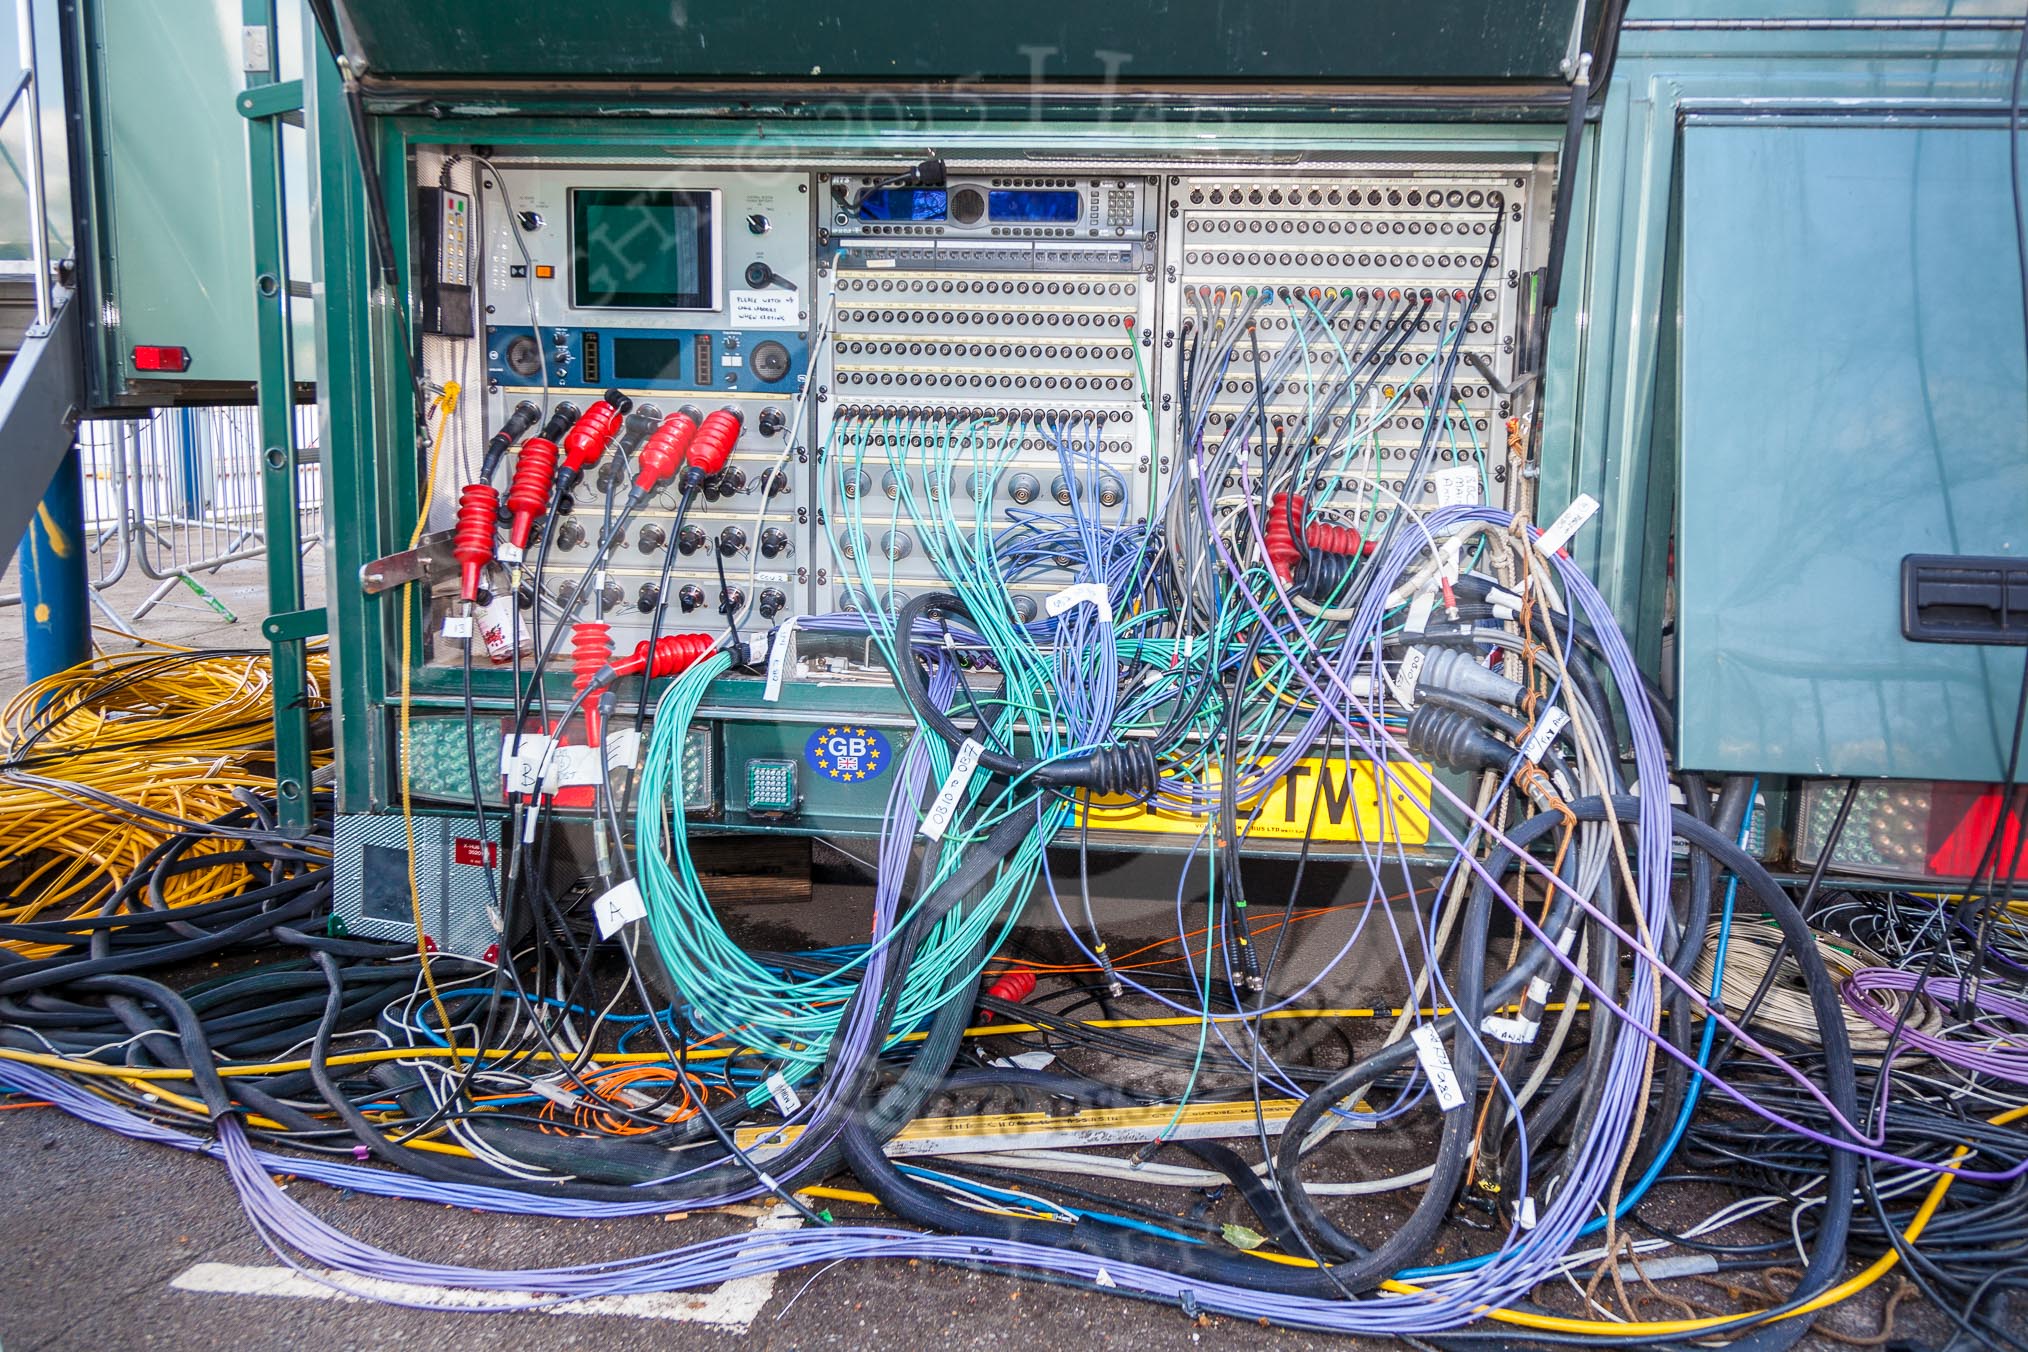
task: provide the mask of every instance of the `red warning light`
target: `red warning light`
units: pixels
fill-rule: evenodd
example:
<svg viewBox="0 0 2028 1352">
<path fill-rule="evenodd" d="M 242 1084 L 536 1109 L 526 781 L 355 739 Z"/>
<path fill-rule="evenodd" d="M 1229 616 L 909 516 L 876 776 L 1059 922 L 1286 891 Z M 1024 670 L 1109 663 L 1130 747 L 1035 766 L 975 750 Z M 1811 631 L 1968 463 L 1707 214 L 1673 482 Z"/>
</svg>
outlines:
<svg viewBox="0 0 2028 1352">
<path fill-rule="evenodd" d="M 180 346 L 138 345 L 132 349 L 132 365 L 135 371 L 161 373 L 182 373 L 189 369 L 191 357 L 188 349 Z"/>
</svg>

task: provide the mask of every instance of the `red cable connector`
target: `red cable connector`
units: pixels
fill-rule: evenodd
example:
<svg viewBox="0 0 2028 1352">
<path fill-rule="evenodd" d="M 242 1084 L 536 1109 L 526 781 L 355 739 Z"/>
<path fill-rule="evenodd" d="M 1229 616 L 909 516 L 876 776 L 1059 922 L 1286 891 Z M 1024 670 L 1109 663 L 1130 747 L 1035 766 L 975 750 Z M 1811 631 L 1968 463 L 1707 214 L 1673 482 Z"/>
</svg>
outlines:
<svg viewBox="0 0 2028 1352">
<path fill-rule="evenodd" d="M 1033 973 L 1024 969 L 1015 969 L 1004 974 L 987 987 L 985 994 L 990 997 L 1014 1003 L 1023 1002 L 1036 989 L 1037 979 Z M 994 1016 L 990 1010 L 981 1010 L 980 1023 L 990 1023 Z"/>
<path fill-rule="evenodd" d="M 633 406 L 632 401 L 617 389 L 610 389 L 579 418 L 562 441 L 563 463 L 558 479 L 564 493 L 573 491 L 586 471 L 604 456 L 621 429 L 625 416 Z"/>
<path fill-rule="evenodd" d="M 1363 552 L 1364 542 L 1360 531 L 1353 527 L 1330 524 L 1320 520 L 1308 522 L 1303 536 L 1310 549 L 1345 556 L 1355 556 Z"/>
<path fill-rule="evenodd" d="M 717 640 L 711 634 L 687 633 L 663 635 L 656 639 L 652 663 L 649 656 L 649 646 L 646 640 L 639 641 L 630 656 L 613 663 L 611 680 L 645 673 L 651 680 L 677 675 L 699 662 L 711 652 Z"/>
<path fill-rule="evenodd" d="M 512 544 L 518 549 L 526 549 L 536 519 L 547 510 L 559 454 L 557 444 L 545 438 L 531 438 L 521 446 L 506 501 L 512 516 L 509 534 Z"/>
<path fill-rule="evenodd" d="M 482 569 L 494 559 L 499 501 L 499 493 L 489 484 L 475 483 L 466 486 L 461 492 L 452 549 L 461 570 L 461 596 L 468 603 L 476 600 Z"/>
<path fill-rule="evenodd" d="M 719 473 L 724 469 L 742 428 L 743 417 L 736 409 L 722 407 L 706 417 L 690 444 L 686 459 L 685 484 L 689 486 Z"/>
<path fill-rule="evenodd" d="M 1301 554 L 1294 535 L 1293 519 L 1305 511 L 1304 500 L 1299 496 L 1287 493 L 1276 493 L 1270 500 L 1268 516 L 1263 528 L 1262 547 L 1277 578 L 1284 584 L 1292 582 L 1294 567 Z"/>
<path fill-rule="evenodd" d="M 573 624 L 572 645 L 573 689 L 581 693 L 590 690 L 609 666 L 613 648 L 610 625 L 596 621 L 583 621 Z M 586 745 L 597 746 L 600 742 L 599 721 L 595 699 L 588 698 L 582 703 L 586 729 Z"/>
<path fill-rule="evenodd" d="M 637 501 L 660 488 L 672 479 L 699 430 L 697 410 L 686 407 L 672 413 L 644 440 L 638 455 L 639 468 L 634 483 L 634 497 Z"/>
</svg>

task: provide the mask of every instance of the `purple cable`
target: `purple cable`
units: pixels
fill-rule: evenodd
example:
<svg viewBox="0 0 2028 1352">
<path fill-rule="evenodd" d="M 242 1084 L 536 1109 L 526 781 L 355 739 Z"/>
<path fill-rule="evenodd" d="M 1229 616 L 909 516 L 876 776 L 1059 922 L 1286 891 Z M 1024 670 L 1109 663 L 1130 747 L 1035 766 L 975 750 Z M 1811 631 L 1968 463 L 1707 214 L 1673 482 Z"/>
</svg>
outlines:
<svg viewBox="0 0 2028 1352">
<path fill-rule="evenodd" d="M 1874 991 L 1917 992 L 1946 1009 L 1966 1003 L 1963 981 L 1957 977 L 1933 976 L 1919 983 L 1916 973 L 1895 968 L 1871 967 L 1854 972 L 1840 987 L 1847 1003 L 1871 1024 L 1890 1033 L 1899 1026 L 1901 1045 L 1909 1052 L 1927 1054 L 1963 1070 L 2028 1085 L 2028 1002 L 2004 996 L 1985 984 L 1973 988 L 1968 1003 L 1981 1014 L 1966 1032 L 1987 1036 L 1983 1042 L 1920 1031 L 1906 1025 L 1895 1011 L 1870 996 Z M 2001 1026 L 1999 1021 L 2014 1025 L 2010 1028 Z"/>
</svg>

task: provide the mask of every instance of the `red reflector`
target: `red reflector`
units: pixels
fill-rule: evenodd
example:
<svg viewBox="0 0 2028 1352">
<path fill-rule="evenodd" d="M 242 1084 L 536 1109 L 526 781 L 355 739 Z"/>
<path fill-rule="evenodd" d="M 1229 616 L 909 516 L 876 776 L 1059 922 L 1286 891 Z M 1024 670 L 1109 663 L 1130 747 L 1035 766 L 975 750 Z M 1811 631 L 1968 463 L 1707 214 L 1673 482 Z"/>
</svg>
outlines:
<svg viewBox="0 0 2028 1352">
<path fill-rule="evenodd" d="M 149 372 L 181 373 L 187 370 L 190 364 L 190 354 L 187 348 L 175 346 L 136 345 L 132 350 L 132 364 L 135 370 Z"/>
</svg>

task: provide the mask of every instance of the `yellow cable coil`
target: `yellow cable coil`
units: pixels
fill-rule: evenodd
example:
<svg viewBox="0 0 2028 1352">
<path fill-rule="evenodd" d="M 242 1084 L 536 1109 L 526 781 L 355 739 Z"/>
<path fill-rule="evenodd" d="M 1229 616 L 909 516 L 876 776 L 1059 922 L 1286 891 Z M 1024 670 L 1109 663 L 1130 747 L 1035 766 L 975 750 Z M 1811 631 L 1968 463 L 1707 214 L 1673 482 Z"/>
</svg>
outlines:
<svg viewBox="0 0 2028 1352">
<path fill-rule="evenodd" d="M 211 652 L 154 644 L 140 651 L 98 657 L 21 690 L 0 714 L 0 921 L 16 923 L 99 913 L 150 851 L 175 833 L 171 825 L 122 808 L 123 804 L 192 821 L 210 821 L 236 808 L 235 788 L 272 796 L 272 675 L 266 654 Z M 242 865 L 180 874 L 165 881 L 162 899 L 173 908 L 230 896 L 252 877 Z M 327 702 L 329 655 L 313 651 L 307 664 L 311 707 Z M 61 951 L 53 946 L 9 940 L 6 947 L 30 958 Z M 196 855 L 235 847 L 230 840 L 201 840 L 190 849 Z"/>
</svg>

